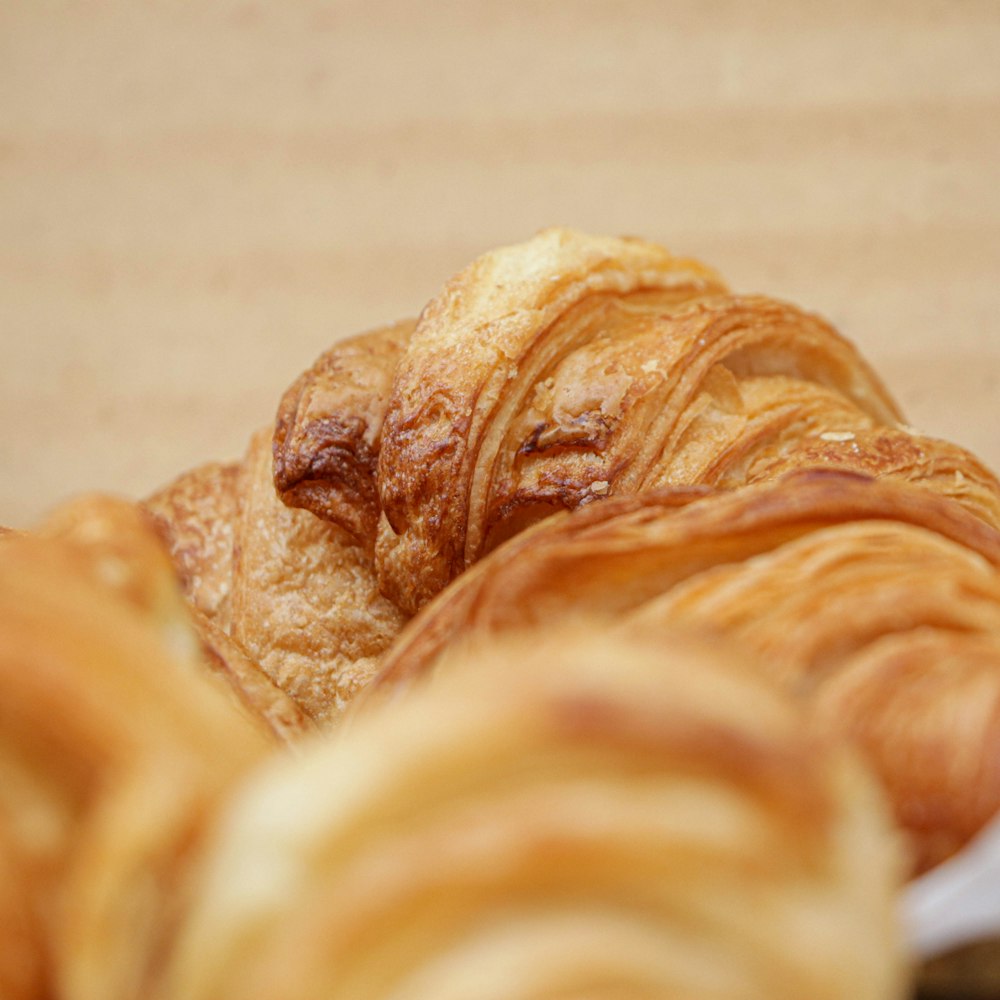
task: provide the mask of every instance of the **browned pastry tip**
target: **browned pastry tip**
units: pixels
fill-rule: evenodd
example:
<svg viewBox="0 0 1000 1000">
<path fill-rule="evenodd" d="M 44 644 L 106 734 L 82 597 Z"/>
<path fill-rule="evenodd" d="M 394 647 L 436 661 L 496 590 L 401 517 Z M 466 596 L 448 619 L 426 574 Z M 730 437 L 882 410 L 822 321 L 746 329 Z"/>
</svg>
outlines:
<svg viewBox="0 0 1000 1000">
<path fill-rule="evenodd" d="M 277 412 L 273 446 L 275 488 L 286 505 L 303 508 L 346 529 L 360 543 L 372 546 L 380 510 L 375 479 L 383 421 L 393 374 L 417 321 L 405 320 L 399 323 L 340 341 L 323 354 L 284 394 Z"/>
<path fill-rule="evenodd" d="M 904 995 L 906 975 L 894 910 L 901 865 L 885 809 L 869 776 L 839 742 L 809 728 L 802 713 L 756 672 L 731 662 L 725 651 L 674 633 L 667 642 L 557 625 L 545 633 L 463 648 L 426 686 L 389 705 L 372 706 L 335 740 L 306 744 L 301 755 L 257 774 L 236 799 L 201 872 L 195 904 L 156 998 L 275 1000 L 428 1000 L 659 997 L 747 997 L 897 1000 Z"/>
<path fill-rule="evenodd" d="M 941 630 L 953 640 L 947 663 L 959 662 L 973 679 L 956 685 L 948 709 L 925 725 L 914 706 L 886 709 L 897 727 L 912 719 L 912 737 L 932 756 L 946 743 L 968 764 L 934 771 L 924 778 L 910 773 L 919 754 L 911 754 L 909 766 L 890 753 L 896 772 L 881 768 L 897 797 L 897 815 L 914 840 L 917 866 L 939 855 L 939 843 L 962 843 L 987 811 L 1000 808 L 1000 777 L 989 764 L 1000 752 L 1000 733 L 976 721 L 996 703 L 992 694 L 1000 678 L 1000 534 L 950 500 L 901 482 L 819 470 L 789 475 L 778 481 L 710 495 L 691 489 L 619 497 L 545 521 L 502 546 L 460 577 L 406 627 L 365 698 L 373 700 L 428 673 L 445 650 L 457 643 L 497 636 L 523 627 L 543 631 L 563 622 L 601 621 L 618 629 L 691 627 L 726 637 L 757 656 L 770 674 L 812 704 L 854 662 L 893 640 L 897 654 L 922 678 L 932 662 L 920 651 L 926 629 Z M 841 698 L 833 715 L 842 732 L 868 728 L 890 748 L 892 737 L 877 717 L 876 704 L 895 705 L 895 686 L 887 680 L 869 693 L 868 721 L 855 701 Z M 961 791 L 961 780 L 971 772 L 985 776 L 972 800 Z M 984 699 L 972 696 L 977 684 Z"/>
</svg>

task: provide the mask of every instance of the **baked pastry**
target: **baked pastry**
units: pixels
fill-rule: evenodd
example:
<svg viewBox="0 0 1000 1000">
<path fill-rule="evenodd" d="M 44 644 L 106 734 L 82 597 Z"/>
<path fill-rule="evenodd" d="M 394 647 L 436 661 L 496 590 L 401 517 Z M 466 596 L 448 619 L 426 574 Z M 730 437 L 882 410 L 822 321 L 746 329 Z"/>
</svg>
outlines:
<svg viewBox="0 0 1000 1000">
<path fill-rule="evenodd" d="M 170 552 L 184 592 L 190 602 L 209 620 L 226 632 L 231 626 L 231 594 L 236 525 L 238 521 L 238 489 L 241 473 L 240 463 L 209 462 L 184 473 L 144 501 L 143 506 L 153 518 Z"/>
<path fill-rule="evenodd" d="M 352 1000 L 580 997 L 884 998 L 903 997 L 906 971 L 894 918 L 899 858 L 876 788 L 845 748 L 806 727 L 802 714 L 751 670 L 734 666 L 720 653 L 677 635 L 664 645 L 578 629 L 554 629 L 548 636 L 463 650 L 427 686 L 351 720 L 350 728 L 260 772 L 241 792 L 215 835 L 161 989 L 153 997 Z"/>
<path fill-rule="evenodd" d="M 132 560 L 128 525 L 105 546 L 99 528 L 109 520 L 63 513 L 43 532 L 5 540 L 0 545 L 0 791 L 0 868 L 17 873 L 0 894 L 4 959 L 0 966 L 4 995 L 55 996 L 69 1000 L 143 996 L 143 982 L 169 940 L 184 892 L 184 871 L 224 790 L 239 778 L 274 746 L 262 729 L 202 667 L 197 640 L 182 614 L 175 618 L 156 560 Z M 91 524 L 96 538 L 76 529 Z"/>
<path fill-rule="evenodd" d="M 384 418 L 393 376 L 415 326 L 415 321 L 409 320 L 340 341 L 325 352 L 285 393 L 279 406 L 274 433 L 274 484 L 284 503 L 305 509 L 344 528 L 360 544 L 373 547 L 379 516 L 376 475 Z"/>
<path fill-rule="evenodd" d="M 427 305 L 414 329 L 407 323 L 337 345 L 294 384 L 281 403 L 275 438 L 275 484 L 284 501 L 341 524 L 367 545 L 380 508 L 376 562 L 380 590 L 410 614 L 496 545 L 546 515 L 606 498 L 671 485 L 701 483 L 728 488 L 770 479 L 796 468 L 832 467 L 906 479 L 956 498 L 985 520 L 1000 526 L 1000 482 L 975 458 L 955 445 L 924 437 L 902 424 L 899 409 L 870 367 L 829 324 L 790 305 L 760 296 L 732 296 L 715 272 L 643 241 L 600 238 L 554 228 L 525 243 L 487 253 L 461 272 Z"/>
<path fill-rule="evenodd" d="M 328 722 L 371 677 L 381 655 L 406 619 L 402 612 L 378 593 L 369 549 L 343 527 L 284 505 L 276 494 L 272 480 L 271 430 L 254 434 L 243 461 L 232 467 L 213 463 L 183 475 L 146 501 L 178 565 L 189 599 L 209 619 L 210 627 L 225 634 L 316 722 Z"/>
<path fill-rule="evenodd" d="M 506 543 L 459 578 L 410 623 L 386 659 L 369 698 L 423 676 L 450 645 L 525 628 L 549 629 L 561 622 L 603 621 L 620 632 L 686 626 L 724 637 L 758 658 L 769 674 L 812 706 L 817 723 L 857 740 L 890 792 L 897 818 L 911 837 L 916 873 L 934 865 L 967 841 L 1000 807 L 1000 778 L 995 769 L 1000 743 L 1000 534 L 953 502 L 908 484 L 831 471 L 812 471 L 736 491 L 716 493 L 690 488 L 619 497 L 547 520 Z"/>
</svg>

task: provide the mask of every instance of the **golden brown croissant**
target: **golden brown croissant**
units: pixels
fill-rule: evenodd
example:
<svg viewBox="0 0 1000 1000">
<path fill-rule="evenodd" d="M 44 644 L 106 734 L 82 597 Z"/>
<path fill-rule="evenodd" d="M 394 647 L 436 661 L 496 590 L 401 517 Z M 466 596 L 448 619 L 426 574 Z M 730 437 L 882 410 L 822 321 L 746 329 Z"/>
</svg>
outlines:
<svg viewBox="0 0 1000 1000">
<path fill-rule="evenodd" d="M 463 652 L 426 687 L 354 721 L 339 740 L 307 745 L 302 754 L 263 771 L 243 790 L 215 836 L 158 998 L 269 1000 L 372 1000 L 684 997 L 699 998 L 889 998 L 902 996 L 905 976 L 893 911 L 898 861 L 875 788 L 843 747 L 806 728 L 803 716 L 751 670 L 733 667 L 721 653 L 676 636 L 664 647 L 576 629 Z"/>
<path fill-rule="evenodd" d="M 603 620 L 622 631 L 683 625 L 723 635 L 759 657 L 769 673 L 808 700 L 824 723 L 859 740 L 891 792 L 897 817 L 913 838 L 916 871 L 934 865 L 969 839 L 1000 806 L 1000 778 L 994 764 L 1000 748 L 1000 534 L 950 500 L 903 483 L 829 471 L 814 471 L 727 493 L 688 489 L 621 497 L 545 521 L 507 543 L 464 574 L 411 622 L 387 657 L 372 695 L 425 674 L 448 645 L 528 627 L 550 628 L 560 621 Z"/>
<path fill-rule="evenodd" d="M 703 483 L 729 488 L 776 477 L 793 468 L 833 467 L 907 479 L 958 499 L 987 521 L 1000 526 L 1000 482 L 963 448 L 924 437 L 901 424 L 898 407 L 857 351 L 821 319 L 763 296 L 734 296 L 711 270 L 639 240 L 598 238 L 559 229 L 545 231 L 530 242 L 485 254 L 453 279 L 425 309 L 414 330 L 404 324 L 338 345 L 296 382 L 281 404 L 275 441 L 275 483 L 284 500 L 344 526 L 366 545 L 381 507 L 375 562 L 381 591 L 406 612 L 414 612 L 447 583 L 499 543 L 545 515 L 616 495 L 671 485 Z"/>
<path fill-rule="evenodd" d="M 957 446 L 920 437 L 897 423 L 897 407 L 856 351 L 820 319 L 764 297 L 732 297 L 714 272 L 639 240 L 600 239 L 564 230 L 549 230 L 528 243 L 488 253 L 451 281 L 420 317 L 337 343 L 285 393 L 278 410 L 271 458 L 258 437 L 240 465 L 210 465 L 183 476 L 148 502 L 163 526 L 191 600 L 317 720 L 331 721 L 366 683 L 405 619 L 442 585 L 506 538 L 553 511 L 671 484 L 703 483 L 729 488 L 770 479 L 798 467 L 835 467 L 906 479 L 955 497 L 984 519 L 1000 524 L 1000 485 L 982 465 Z"/>
<path fill-rule="evenodd" d="M 450 581 L 506 539 L 555 511 L 667 486 L 700 484 L 730 489 L 775 479 L 796 468 L 840 468 L 911 482 L 959 501 L 981 519 L 1000 526 L 1000 483 L 975 458 L 956 445 L 923 437 L 901 424 L 897 406 L 858 352 L 825 321 L 763 296 L 733 296 L 713 271 L 640 240 L 596 238 L 567 230 L 549 230 L 524 244 L 487 253 L 454 278 L 414 322 L 404 322 L 341 342 L 325 353 L 287 392 L 279 405 L 271 457 L 259 436 L 238 469 L 214 465 L 183 478 L 149 502 L 164 524 L 192 600 L 315 719 L 330 720 L 365 686 L 405 619 Z"/>
<path fill-rule="evenodd" d="M 870 777 L 844 746 L 806 728 L 804 716 L 756 672 L 678 634 L 667 658 L 650 642 L 576 630 L 538 641 L 465 653 L 419 694 L 356 718 L 341 739 L 304 742 L 301 754 L 267 763 L 260 733 L 186 656 L 198 646 L 168 611 L 168 591 L 123 535 L 117 555 L 85 530 L 105 501 L 88 500 L 89 517 L 62 512 L 49 531 L 3 543 L 0 558 L 0 875 L 0 985 L 10 997 L 76 1000 L 399 998 L 588 996 L 898 998 L 907 977 L 893 905 L 901 867 L 883 804 Z"/>
</svg>

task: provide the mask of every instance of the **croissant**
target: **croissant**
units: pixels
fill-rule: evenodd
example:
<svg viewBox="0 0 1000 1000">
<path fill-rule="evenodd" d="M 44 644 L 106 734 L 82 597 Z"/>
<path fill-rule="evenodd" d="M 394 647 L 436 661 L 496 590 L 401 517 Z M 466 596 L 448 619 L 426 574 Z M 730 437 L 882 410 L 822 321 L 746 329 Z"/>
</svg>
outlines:
<svg viewBox="0 0 1000 1000">
<path fill-rule="evenodd" d="M 379 594 L 369 553 L 345 528 L 283 505 L 272 486 L 271 431 L 266 429 L 253 436 L 243 461 L 233 465 L 209 464 L 184 474 L 145 501 L 171 552 L 190 602 L 207 618 L 216 648 L 228 638 L 313 720 L 323 723 L 336 715 L 374 673 L 379 658 L 405 620 L 403 613 Z"/>
<path fill-rule="evenodd" d="M 875 787 L 842 746 L 808 730 L 800 712 L 749 669 L 735 668 L 722 653 L 675 636 L 668 656 L 655 644 L 577 629 L 462 652 L 425 687 L 352 718 L 350 728 L 256 774 L 217 828 L 158 997 L 397 1000 L 576 997 L 902 997 L 906 974 L 893 911 L 900 859 Z"/>
<path fill-rule="evenodd" d="M 902 424 L 898 407 L 871 368 L 827 322 L 787 304 L 760 296 L 733 296 L 712 270 L 639 240 L 598 238 L 556 228 L 526 243 L 489 252 L 460 273 L 428 304 L 411 333 L 409 323 L 337 345 L 292 386 L 281 403 L 275 437 L 275 486 L 285 502 L 335 521 L 366 543 L 377 518 L 375 567 L 381 592 L 410 614 L 483 555 L 542 516 L 613 496 L 680 484 L 705 484 L 727 488 L 773 479 L 794 468 L 836 467 L 912 481 L 959 500 L 984 520 L 1000 526 L 1000 483 L 979 461 L 958 446 L 921 436 Z"/>
<path fill-rule="evenodd" d="M 912 840 L 915 872 L 923 871 L 957 850 L 1000 808 L 1000 777 L 994 763 L 1000 748 L 1000 534 L 954 502 L 908 484 L 819 469 L 728 492 L 681 488 L 613 498 L 579 511 L 550 518 L 504 544 L 463 575 L 414 618 L 385 659 L 382 672 L 365 695 L 370 700 L 426 674 L 450 645 L 529 627 L 548 629 L 560 623 L 602 620 L 622 633 L 649 628 L 670 630 L 680 624 L 724 637 L 757 656 L 769 675 L 812 706 L 817 723 L 857 740 L 890 792 L 896 816 Z"/>
<path fill-rule="evenodd" d="M 93 511 L 97 501 L 86 501 L 85 510 L 63 511 L 41 530 L 0 542 L 0 830 L 0 869 L 15 873 L 0 892 L 3 939 L 0 984 L 4 996 L 57 996 L 73 1000 L 141 996 L 146 975 L 168 942 L 184 891 L 185 870 L 222 792 L 262 759 L 272 744 L 256 718 L 241 709 L 228 687 L 216 682 L 200 660 L 198 638 L 166 581 L 174 581 L 169 561 L 138 538 L 141 556 L 135 559 L 134 521 Z"/>
</svg>

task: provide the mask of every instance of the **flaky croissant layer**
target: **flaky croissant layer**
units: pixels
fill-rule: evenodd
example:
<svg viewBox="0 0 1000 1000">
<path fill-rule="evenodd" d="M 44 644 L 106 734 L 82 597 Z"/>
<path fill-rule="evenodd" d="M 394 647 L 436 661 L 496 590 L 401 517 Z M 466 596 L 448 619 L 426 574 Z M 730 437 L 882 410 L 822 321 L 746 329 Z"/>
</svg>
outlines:
<svg viewBox="0 0 1000 1000">
<path fill-rule="evenodd" d="M 818 722 L 859 742 L 889 788 L 898 819 L 910 835 L 915 873 L 934 866 L 968 841 L 1000 807 L 1000 777 L 994 764 L 1000 751 L 1000 534 L 953 502 L 910 485 L 818 469 L 730 492 L 671 490 L 625 496 L 544 521 L 499 548 L 458 579 L 412 621 L 383 662 L 382 672 L 362 697 L 374 699 L 434 670 L 443 651 L 474 639 L 485 642 L 514 630 L 555 628 L 562 623 L 599 622 L 625 636 L 638 629 L 695 628 L 737 644 L 772 677 L 817 712 Z"/>
</svg>

